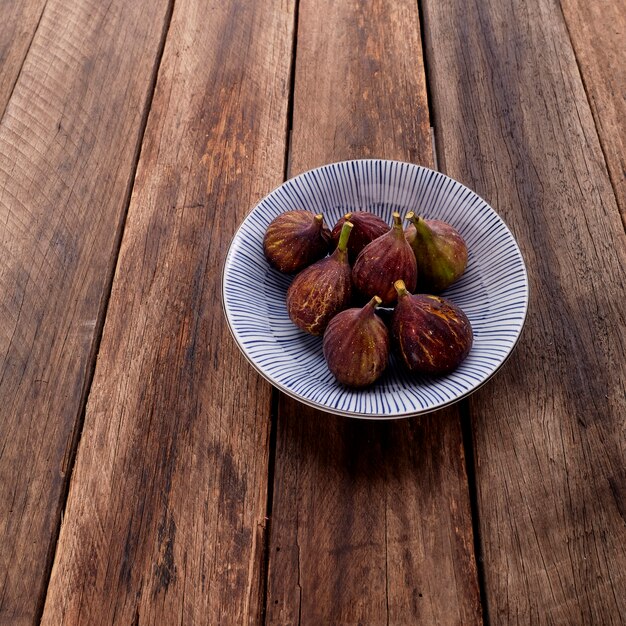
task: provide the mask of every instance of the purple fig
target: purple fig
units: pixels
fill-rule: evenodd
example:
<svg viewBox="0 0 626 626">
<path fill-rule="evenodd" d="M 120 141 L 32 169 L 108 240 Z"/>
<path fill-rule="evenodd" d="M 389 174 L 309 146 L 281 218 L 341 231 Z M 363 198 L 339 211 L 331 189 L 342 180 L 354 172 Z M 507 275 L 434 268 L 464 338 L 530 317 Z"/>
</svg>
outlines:
<svg viewBox="0 0 626 626">
<path fill-rule="evenodd" d="M 445 222 L 438 220 L 427 220 L 421 217 L 416 217 L 412 211 L 405 218 L 413 223 L 406 230 L 406 238 L 414 252 L 417 263 L 420 289 L 425 291 L 438 293 L 444 290 L 459 278 L 464 272 L 467 264 L 468 254 L 466 243 L 457 230 Z"/>
<path fill-rule="evenodd" d="M 354 263 L 359 254 L 366 245 L 389 231 L 389 225 L 379 217 L 370 212 L 363 211 L 348 213 L 337 222 L 333 228 L 331 235 L 331 246 L 336 246 L 338 242 L 342 226 L 347 219 L 355 225 L 351 234 L 348 246 L 348 250 L 350 262 Z"/>
<path fill-rule="evenodd" d="M 455 369 L 467 356 L 473 343 L 473 335 L 470 322 L 461 309 L 442 297 L 431 295 L 411 295 L 402 280 L 398 280 L 394 286 L 398 294 L 398 303 L 395 308 L 392 321 L 392 335 L 394 343 L 404 362 L 412 372 L 433 375 L 440 375 L 448 373 Z"/>
<path fill-rule="evenodd" d="M 394 224 L 388 232 L 368 244 L 360 253 L 353 268 L 352 279 L 355 286 L 361 293 L 370 298 L 377 294 L 381 298 L 383 305 L 392 305 L 396 300 L 396 292 L 393 285 L 396 280 L 403 280 L 411 290 L 415 288 L 417 276 L 417 269 L 416 260 L 411 247 L 406 240 L 399 213 L 393 212 Z"/>
<path fill-rule="evenodd" d="M 266 231 L 263 244 L 264 254 L 272 266 L 283 273 L 296 273 L 327 255 L 330 239 L 330 230 L 323 225 L 323 217 L 304 210 L 295 210 L 282 213 L 271 222 Z"/>
<path fill-rule="evenodd" d="M 347 245 L 353 224 L 345 221 L 339 243 L 332 255 L 315 263 L 298 274 L 290 286 L 287 293 L 287 307 L 289 316 L 296 326 L 308 333 L 315 335 L 322 335 L 328 324 L 335 315 L 349 306 L 351 298 L 351 272 L 348 260 Z"/>
<path fill-rule="evenodd" d="M 350 308 L 339 313 L 331 320 L 324 334 L 323 343 L 323 352 L 330 371 L 340 383 L 357 388 L 366 386 L 378 379 L 387 366 L 389 351 L 389 338 L 387 329 L 384 323 L 375 313 L 375 308 L 382 302 L 378 296 L 374 296 L 371 301 L 362 308 Z"/>
</svg>

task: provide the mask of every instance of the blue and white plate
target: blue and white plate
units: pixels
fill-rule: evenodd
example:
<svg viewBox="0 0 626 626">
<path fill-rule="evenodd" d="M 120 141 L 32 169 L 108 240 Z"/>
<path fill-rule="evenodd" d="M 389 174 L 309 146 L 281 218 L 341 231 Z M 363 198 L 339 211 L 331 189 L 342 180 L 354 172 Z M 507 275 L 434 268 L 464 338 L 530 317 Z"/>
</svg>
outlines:
<svg viewBox="0 0 626 626">
<path fill-rule="evenodd" d="M 358 160 L 330 164 L 304 173 L 287 181 L 264 198 L 245 219 L 234 236 L 225 261 L 222 286 L 223 305 L 230 329 L 237 343 L 251 364 L 278 389 L 306 404 L 333 413 L 362 418 L 400 418 L 430 412 L 455 402 L 473 392 L 496 372 L 514 348 L 524 324 L 528 302 L 528 281 L 523 258 L 511 232 L 492 208 L 474 192 L 445 175 L 413 164 L 382 160 Z M 348 211 L 366 210 L 375 213 L 391 224 L 394 210 L 404 214 L 410 210 L 427 218 L 444 220 L 454 226 L 464 237 L 469 251 L 468 267 L 463 277 L 442 295 L 462 308 L 470 320 L 474 334 L 474 344 L 468 357 L 454 373 L 438 378 L 415 377 L 392 361 L 383 377 L 368 389 L 355 391 L 338 384 L 324 363 L 321 338 L 305 334 L 292 324 L 287 313 L 285 299 L 291 277 L 283 275 L 271 268 L 264 257 L 262 243 L 267 226 L 279 213 L 300 208 L 322 213 L 330 227 Z"/>
</svg>

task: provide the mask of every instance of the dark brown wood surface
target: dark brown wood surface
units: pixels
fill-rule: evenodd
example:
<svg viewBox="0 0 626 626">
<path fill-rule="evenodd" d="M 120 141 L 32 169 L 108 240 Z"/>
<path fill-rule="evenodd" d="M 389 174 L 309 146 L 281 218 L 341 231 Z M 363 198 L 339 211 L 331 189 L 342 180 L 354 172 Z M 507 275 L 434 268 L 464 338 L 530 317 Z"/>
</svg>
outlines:
<svg viewBox="0 0 626 626">
<path fill-rule="evenodd" d="M 220 268 L 231 236 L 251 205 L 283 180 L 290 64 L 294 23 L 294 2 L 238 2 L 179 0 L 175 4 L 135 182 L 81 440 L 43 618 L 43 624 L 225 624 L 258 623 L 263 607 L 263 567 L 270 421 L 270 388 L 249 366 L 230 337 L 220 304 Z"/>
<path fill-rule="evenodd" d="M 624 223 L 626 226 L 626 2 L 591 2 L 584 0 L 560 0 L 561 5 L 592 112 Z"/>
<path fill-rule="evenodd" d="M 88 1 L 49 0 L 20 72 L 19 57 L 9 57 L 18 78 L 0 125 L 0 538 L 0 623 L 31 624 L 40 610 L 54 548 L 85 397 L 126 205 L 166 15 L 167 2 L 156 2 L 147 16 L 140 2 L 114 1 L 105 6 Z M 34 3 L 25 3 L 15 33 L 32 26 Z"/>
<path fill-rule="evenodd" d="M 0 117 L 4 111 L 12 93 L 45 6 L 47 0 L 3 0 L 0 5 Z"/>
<path fill-rule="evenodd" d="M 457 410 L 442 411 L 427 418 L 374 423 L 327 415 L 280 396 L 269 559 L 268 624 L 473 624 L 481 622 L 481 616 L 459 414 Z M 300 0 L 290 168 L 292 175 L 327 162 L 369 156 L 399 159 L 433 165 L 417 5 L 408 1 L 389 3 L 378 1 L 365 3 Z"/>
<path fill-rule="evenodd" d="M 0 624 L 70 624 L 450 624 L 626 624 L 626 328 L 625 145 L 624 3 L 574 0 L 487 1 L 279 0 L 109 0 L 0 0 Z M 251 206 L 289 175 L 335 160 L 364 157 L 396 158 L 433 166 L 429 126 L 435 126 L 439 167 L 485 196 L 511 226 L 528 264 L 531 292 L 529 318 L 519 346 L 500 374 L 460 406 L 418 419 L 373 423 L 326 415 L 273 392 L 244 360 L 227 331 L 220 303 L 220 267 L 234 230 Z"/>
<path fill-rule="evenodd" d="M 441 167 L 491 201 L 517 237 L 528 265 L 531 295 L 529 318 L 520 344 L 502 373 L 471 398 L 480 531 L 488 615 L 493 624 L 623 624 L 626 620 L 626 440 L 625 433 L 626 397 L 626 296 L 625 292 L 626 244 L 624 232 L 590 109 L 560 8 L 549 0 L 520 3 L 513 0 L 468 5 L 462 0 L 424 1 L 431 94 Z"/>
</svg>

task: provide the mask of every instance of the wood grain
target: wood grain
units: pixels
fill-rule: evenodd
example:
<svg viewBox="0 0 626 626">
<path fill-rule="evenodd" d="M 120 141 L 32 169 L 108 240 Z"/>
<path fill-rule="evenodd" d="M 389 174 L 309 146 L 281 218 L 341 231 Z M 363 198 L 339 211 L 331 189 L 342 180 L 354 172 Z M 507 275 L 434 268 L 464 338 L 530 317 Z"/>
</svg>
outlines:
<svg viewBox="0 0 626 626">
<path fill-rule="evenodd" d="M 0 73 L 0 119 L 3 114 L 15 85 L 45 6 L 47 0 L 3 0 L 0 4 Z"/>
<path fill-rule="evenodd" d="M 258 623 L 261 614 L 270 417 L 270 389 L 249 366 L 229 336 L 220 302 L 220 268 L 235 228 L 253 204 L 282 181 L 286 148 L 289 71 L 294 23 L 294 3 L 182 0 L 176 1 L 141 154 L 80 445 L 43 617 L 43 624 L 225 624 Z"/>
<path fill-rule="evenodd" d="M 561 5 L 593 115 L 623 221 L 626 227 L 626 128 L 625 124 L 626 114 L 626 3 L 622 1 L 612 2 L 585 2 L 581 0 L 560 0 Z"/>
<path fill-rule="evenodd" d="M 626 332 L 625 286 L 626 240 L 593 121 L 560 8 L 550 0 L 475 2 L 426 0 L 424 5 L 428 55 L 440 161 L 446 172 L 474 188 L 500 212 L 518 239 L 529 269 L 531 302 L 525 331 L 513 357 L 497 378 L 473 396 L 470 405 L 473 422 L 481 542 L 484 559 L 488 615 L 493 623 L 576 624 L 623 624 L 626 620 L 626 424 Z"/>
<path fill-rule="evenodd" d="M 308 408 L 282 395 L 279 406 L 268 586 L 268 622 L 274 624 L 473 624 L 481 621 L 466 477 L 459 417 L 456 410 L 443 411 L 426 418 L 377 423 L 334 417 Z M 342 2 L 302 0 L 300 4 L 296 65 L 291 162 L 292 174 L 338 159 L 373 156 L 415 161 L 431 166 L 431 144 L 416 2 Z"/>
<path fill-rule="evenodd" d="M 59 525 L 68 472 L 73 456 L 87 384 L 93 367 L 94 351 L 114 263 L 120 227 L 125 211 L 155 65 L 166 17 L 167 2 L 157 2 L 148 16 L 139 2 L 114 1 L 105 6 L 86 0 L 49 0 L 0 126 L 0 422 L 0 623 L 31 624 L 40 608 Z"/>
</svg>

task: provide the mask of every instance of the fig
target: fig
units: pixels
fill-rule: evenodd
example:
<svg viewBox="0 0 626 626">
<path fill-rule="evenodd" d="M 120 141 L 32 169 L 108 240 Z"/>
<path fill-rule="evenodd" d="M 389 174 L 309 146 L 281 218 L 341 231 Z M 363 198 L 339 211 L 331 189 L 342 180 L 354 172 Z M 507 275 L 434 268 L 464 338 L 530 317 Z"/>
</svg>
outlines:
<svg viewBox="0 0 626 626">
<path fill-rule="evenodd" d="M 350 308 L 339 313 L 330 322 L 323 336 L 323 351 L 328 367 L 339 383 L 352 387 L 359 388 L 369 385 L 379 378 L 387 366 L 389 353 L 389 338 L 387 329 L 384 323 L 375 313 L 375 308 L 382 302 L 378 296 L 374 296 L 363 308 Z"/>
<path fill-rule="evenodd" d="M 394 285 L 398 295 L 398 302 L 393 313 L 392 324 L 392 336 L 394 344 L 410 371 L 423 374 L 440 375 L 453 371 L 467 357 L 473 342 L 473 335 L 470 322 L 461 309 L 446 299 L 433 295 L 411 295 L 402 280 L 397 280 Z"/>
<path fill-rule="evenodd" d="M 403 280 L 412 291 L 416 286 L 417 272 L 416 258 L 410 245 L 406 240 L 399 213 L 393 212 L 394 223 L 390 230 L 367 245 L 360 253 L 353 267 L 352 278 L 354 285 L 361 293 L 370 298 L 377 294 L 381 299 L 383 305 L 392 305 L 396 300 L 396 292 L 394 288 L 394 281 Z"/>
<path fill-rule="evenodd" d="M 296 210 L 282 213 L 271 222 L 266 231 L 263 243 L 264 254 L 271 265 L 282 273 L 295 273 L 324 257 L 328 252 L 330 240 L 330 230 L 324 226 L 322 213 L 315 215 L 311 212 L 303 210 Z"/>
<path fill-rule="evenodd" d="M 335 315 L 349 306 L 352 292 L 350 264 L 348 260 L 347 245 L 353 224 L 345 221 L 338 245 L 332 255 L 319 261 L 305 269 L 297 275 L 291 284 L 287 292 L 287 308 L 289 316 L 293 323 L 301 329 L 313 335 L 322 335 L 328 324 Z"/>
<path fill-rule="evenodd" d="M 427 292 L 436 293 L 443 291 L 460 277 L 464 272 L 467 264 L 468 254 L 466 243 L 458 231 L 446 222 L 438 220 L 427 220 L 421 217 L 416 217 L 412 211 L 406 215 L 406 219 L 413 223 L 406 230 L 406 238 L 413 250 L 417 263 L 420 289 Z"/>
<path fill-rule="evenodd" d="M 333 228 L 331 235 L 331 246 L 336 246 L 338 242 L 342 226 L 344 221 L 348 220 L 354 224 L 350 239 L 348 246 L 348 250 L 350 262 L 354 262 L 363 248 L 372 241 L 386 233 L 389 229 L 388 224 L 379 217 L 370 212 L 364 211 L 348 213 L 337 222 Z"/>
</svg>

